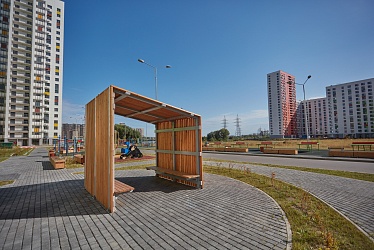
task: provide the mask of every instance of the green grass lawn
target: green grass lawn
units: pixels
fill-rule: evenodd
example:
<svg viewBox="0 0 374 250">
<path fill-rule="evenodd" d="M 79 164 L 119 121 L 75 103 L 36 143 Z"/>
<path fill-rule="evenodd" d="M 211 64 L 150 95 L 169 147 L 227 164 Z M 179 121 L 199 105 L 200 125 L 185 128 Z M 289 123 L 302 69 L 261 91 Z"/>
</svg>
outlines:
<svg viewBox="0 0 374 250">
<path fill-rule="evenodd" d="M 31 153 L 33 149 L 31 148 L 26 148 L 14 147 L 10 149 L 6 148 L 0 148 L 0 162 L 1 162 L 9 158 L 10 157 L 14 156 L 27 155 Z"/>
</svg>

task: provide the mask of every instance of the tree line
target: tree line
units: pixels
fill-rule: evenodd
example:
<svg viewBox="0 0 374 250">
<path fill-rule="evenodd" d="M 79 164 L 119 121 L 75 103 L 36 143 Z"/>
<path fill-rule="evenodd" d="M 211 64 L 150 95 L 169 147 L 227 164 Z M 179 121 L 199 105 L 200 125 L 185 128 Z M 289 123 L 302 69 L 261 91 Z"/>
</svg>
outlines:
<svg viewBox="0 0 374 250">
<path fill-rule="evenodd" d="M 114 128 L 118 133 L 118 138 L 121 139 L 136 139 L 141 138 L 141 133 L 138 131 L 128 126 L 119 124 L 115 124 Z"/>
</svg>

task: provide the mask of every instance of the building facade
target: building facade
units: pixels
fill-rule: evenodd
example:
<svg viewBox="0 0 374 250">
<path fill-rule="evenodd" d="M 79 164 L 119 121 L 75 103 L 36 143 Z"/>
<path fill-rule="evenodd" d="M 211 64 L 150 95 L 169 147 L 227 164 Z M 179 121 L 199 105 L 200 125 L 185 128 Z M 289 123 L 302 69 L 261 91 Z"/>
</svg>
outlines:
<svg viewBox="0 0 374 250">
<path fill-rule="evenodd" d="M 62 127 L 61 139 L 64 139 L 65 137 L 70 140 L 75 138 L 81 140 L 85 138 L 85 124 L 68 124 L 64 123 L 63 122 Z"/>
<path fill-rule="evenodd" d="M 374 114 L 373 91 L 374 78 L 362 80 L 326 87 L 326 92 L 329 117 L 329 136 L 335 138 L 343 138 L 347 137 L 356 138 L 374 138 Z"/>
<path fill-rule="evenodd" d="M 323 137 L 327 137 L 329 133 L 329 124 L 328 126 L 329 119 L 329 115 L 327 107 L 327 98 L 323 97 L 324 98 L 318 98 L 306 100 L 305 103 L 306 103 L 307 117 L 305 116 L 304 101 L 298 102 L 297 107 L 297 132 L 296 137 L 301 137 L 304 135 L 308 134 L 312 138 Z M 305 123 L 306 122 L 305 118 L 307 118 L 308 126 L 308 133 L 307 133 Z"/>
<path fill-rule="evenodd" d="M 1 20 L 0 82 L 0 141 L 13 142 L 18 145 L 33 145 L 52 144 L 54 138 L 61 134 L 62 106 L 63 62 L 64 22 L 64 2 L 57 0 L 1 0 Z"/>
<path fill-rule="evenodd" d="M 271 73 L 267 74 L 268 105 L 269 125 L 270 138 L 290 138 L 294 137 L 297 133 L 296 112 L 296 97 L 295 84 L 291 84 L 295 82 L 295 77 L 283 71 L 278 71 Z"/>
</svg>

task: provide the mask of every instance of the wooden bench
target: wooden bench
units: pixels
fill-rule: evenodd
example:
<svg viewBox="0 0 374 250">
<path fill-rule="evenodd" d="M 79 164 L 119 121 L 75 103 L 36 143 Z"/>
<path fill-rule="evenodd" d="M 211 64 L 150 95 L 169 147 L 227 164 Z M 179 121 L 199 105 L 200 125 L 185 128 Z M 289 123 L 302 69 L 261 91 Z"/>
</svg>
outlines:
<svg viewBox="0 0 374 250">
<path fill-rule="evenodd" d="M 62 159 L 58 157 L 54 156 L 52 156 L 51 158 L 50 156 L 50 161 L 54 168 L 55 169 L 61 169 L 65 168 L 65 159 Z"/>
<path fill-rule="evenodd" d="M 285 148 L 283 149 L 279 148 L 278 151 L 279 154 L 291 155 L 295 155 L 298 154 L 298 150 L 297 149 Z"/>
<path fill-rule="evenodd" d="M 356 146 L 358 151 L 360 150 L 360 148 L 361 146 L 364 151 L 368 148 L 370 152 L 372 149 L 372 145 L 374 145 L 374 142 L 369 142 L 370 141 L 366 142 L 352 142 L 351 146 L 354 152 Z"/>
<path fill-rule="evenodd" d="M 80 164 L 84 164 L 85 160 L 85 155 L 76 154 L 75 156 L 74 154 L 74 161 Z"/>
<path fill-rule="evenodd" d="M 134 189 L 134 187 L 128 185 L 115 179 L 114 182 L 114 195 L 117 196 L 122 193 L 132 192 Z"/>
<path fill-rule="evenodd" d="M 50 159 L 52 157 L 55 156 L 55 151 L 53 150 L 49 150 L 48 155 Z"/>
<path fill-rule="evenodd" d="M 188 180 L 195 179 L 200 177 L 200 175 L 192 174 L 190 174 L 183 172 L 170 169 L 163 168 L 154 166 L 149 166 L 151 167 L 146 167 L 147 170 L 153 170 L 157 173 L 155 174 L 160 174 L 165 175 L 171 177 L 177 177 L 185 179 L 183 180 Z"/>
<path fill-rule="evenodd" d="M 319 151 L 319 143 L 314 141 L 306 141 L 302 142 L 298 144 L 299 148 L 299 151 L 301 146 L 306 146 L 306 149 L 310 151 L 313 150 L 313 145 L 317 145 Z"/>
<path fill-rule="evenodd" d="M 259 150 L 261 145 L 263 147 L 265 148 L 272 147 L 271 145 L 273 145 L 273 142 L 271 141 L 262 141 L 262 142 L 257 144 Z"/>
<path fill-rule="evenodd" d="M 332 147 L 328 147 L 328 150 L 344 150 L 344 147 L 342 146 L 336 146 Z"/>
<path fill-rule="evenodd" d="M 279 154 L 290 155 L 294 155 L 298 154 L 298 150 L 296 149 L 286 148 L 282 148 L 284 149 L 280 148 L 275 149 L 273 148 L 264 148 L 263 151 L 263 153 L 268 154 Z"/>
<path fill-rule="evenodd" d="M 374 159 L 374 151 L 362 151 L 344 150 L 330 150 L 328 154 L 328 156 L 333 157 L 348 157 L 365 158 L 369 158 Z"/>
<path fill-rule="evenodd" d="M 354 157 L 363 158 L 369 158 L 374 159 L 374 151 L 354 151 L 353 154 Z"/>
</svg>

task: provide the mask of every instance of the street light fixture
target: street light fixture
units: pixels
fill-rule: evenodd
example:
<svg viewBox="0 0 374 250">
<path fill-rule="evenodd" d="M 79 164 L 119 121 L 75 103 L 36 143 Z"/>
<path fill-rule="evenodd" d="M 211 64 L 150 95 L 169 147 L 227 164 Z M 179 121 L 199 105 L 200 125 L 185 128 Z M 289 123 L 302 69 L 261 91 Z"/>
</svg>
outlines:
<svg viewBox="0 0 374 250">
<path fill-rule="evenodd" d="M 302 85 L 303 89 L 304 105 L 304 114 L 305 124 L 305 128 L 307 140 L 311 139 L 309 137 L 308 120 L 308 118 L 306 104 L 305 87 L 306 82 L 311 78 L 311 75 L 308 75 L 308 76 L 304 83 L 302 84 L 301 84 L 294 82 L 288 82 L 288 84 Z"/>
<path fill-rule="evenodd" d="M 155 81 L 155 98 L 157 101 L 158 97 L 158 87 L 157 72 L 157 67 L 154 66 L 146 62 L 142 59 L 138 59 L 138 62 L 143 63 L 153 68 L 154 69 Z M 171 68 L 171 66 L 170 65 L 166 65 L 165 68 Z"/>
</svg>

